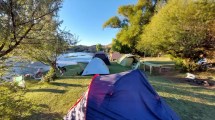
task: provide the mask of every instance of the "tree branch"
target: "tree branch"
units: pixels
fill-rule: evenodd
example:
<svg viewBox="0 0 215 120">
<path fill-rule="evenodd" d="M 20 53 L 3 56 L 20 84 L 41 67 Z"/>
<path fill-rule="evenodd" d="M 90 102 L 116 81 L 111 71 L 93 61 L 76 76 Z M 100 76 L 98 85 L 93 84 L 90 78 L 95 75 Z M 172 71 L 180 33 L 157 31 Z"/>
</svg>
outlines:
<svg viewBox="0 0 215 120">
<path fill-rule="evenodd" d="M 16 39 L 16 30 L 15 17 L 13 11 L 13 1 L 11 0 L 10 1 L 9 5 L 10 3 L 10 12 L 12 24 L 13 38 L 14 41 L 17 42 Z"/>
<path fill-rule="evenodd" d="M 31 30 L 32 28 L 35 24 L 31 24 L 31 25 L 28 29 L 24 34 L 23 36 L 19 38 L 19 39 L 15 44 L 10 47 L 8 47 L 10 48 L 5 51 L 1 51 L 0 56 L 1 57 L 5 56 L 7 54 L 16 48 L 27 35 Z"/>
<path fill-rule="evenodd" d="M 40 19 L 49 14 L 50 14 L 59 9 L 59 7 L 56 7 L 56 8 L 38 17 L 34 19 L 21 23 L 16 26 L 18 26 L 30 23 L 35 21 L 36 20 Z M 32 18 L 33 16 L 35 14 L 32 14 Z M 35 9 L 35 11 L 36 11 L 36 10 Z"/>
</svg>

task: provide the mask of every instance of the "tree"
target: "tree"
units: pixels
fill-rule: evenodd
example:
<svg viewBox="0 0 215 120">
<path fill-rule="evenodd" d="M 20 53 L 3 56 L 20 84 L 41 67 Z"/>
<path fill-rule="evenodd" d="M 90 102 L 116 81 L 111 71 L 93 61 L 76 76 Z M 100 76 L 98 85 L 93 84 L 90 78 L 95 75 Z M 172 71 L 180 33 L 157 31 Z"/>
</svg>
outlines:
<svg viewBox="0 0 215 120">
<path fill-rule="evenodd" d="M 137 49 L 136 48 L 137 44 L 140 39 L 140 36 L 143 32 L 144 25 L 148 24 L 149 23 L 151 18 L 154 14 L 156 10 L 159 10 L 159 8 L 155 6 L 159 5 L 160 6 L 165 3 L 163 2 L 161 2 L 166 0 L 158 0 L 160 1 L 154 0 L 138 0 L 138 3 L 135 5 L 130 5 L 120 6 L 118 9 L 118 13 L 123 16 L 122 18 L 117 16 L 112 17 L 107 21 L 103 24 L 103 28 L 109 27 L 114 28 L 120 28 L 120 31 L 117 33 L 116 38 L 118 40 L 124 45 L 126 45 L 131 48 L 133 53 L 137 53 Z"/>
<path fill-rule="evenodd" d="M 215 23 L 215 2 L 211 1 L 199 0 L 194 1 L 178 0 L 170 0 L 167 5 L 160 10 L 152 19 L 151 23 L 145 27 L 144 31 L 145 31 L 142 35 L 141 40 L 138 45 L 139 50 L 149 51 L 155 53 L 160 51 L 171 54 L 174 58 L 180 60 L 182 65 L 188 70 L 196 69 L 194 63 L 201 52 L 208 54 L 208 56 L 214 57 L 213 53 L 215 49 L 215 39 L 214 28 L 212 27 Z"/>
<path fill-rule="evenodd" d="M 102 45 L 101 44 L 97 44 L 96 47 L 96 51 L 102 51 Z"/>
<path fill-rule="evenodd" d="M 0 58 L 5 56 L 15 49 L 16 48 L 21 44 L 28 42 L 28 39 L 26 39 L 30 34 L 34 34 L 35 28 L 39 29 L 43 29 L 43 25 L 47 23 L 45 21 L 42 25 L 41 22 L 47 15 L 51 14 L 56 11 L 60 8 L 61 0 L 0 0 Z"/>
<path fill-rule="evenodd" d="M 113 39 L 112 42 L 111 50 L 114 51 L 116 51 L 122 53 L 131 53 L 132 51 L 127 45 L 123 45 L 119 40 L 115 39 Z"/>
<path fill-rule="evenodd" d="M 49 21 L 49 23 L 47 25 L 43 26 L 45 28 L 42 30 L 40 30 L 36 32 L 37 38 L 34 38 L 31 42 L 30 44 L 26 44 L 21 46 L 19 50 L 23 57 L 24 55 L 26 59 L 32 60 L 39 61 L 43 63 L 47 64 L 50 66 L 50 70 L 48 72 L 43 78 L 44 81 L 49 82 L 55 79 L 56 77 L 56 70 L 57 60 L 58 56 L 70 48 L 70 46 L 71 46 L 75 45 L 78 41 L 78 37 L 72 34 L 67 31 L 58 29 L 61 22 L 57 22 L 52 16 L 47 16 L 45 21 Z"/>
<path fill-rule="evenodd" d="M 31 44 L 32 40 L 33 41 L 35 42 L 34 38 L 37 38 L 37 34 L 36 36 L 37 31 L 42 30 L 44 27 L 48 22 L 49 21 L 45 21 L 46 17 L 51 14 L 52 15 L 56 13 L 61 6 L 61 4 L 62 0 L 38 0 L 40 1 L 32 0 L 0 0 L 0 63 L 1 61 L 0 70 L 0 75 L 3 75 L 6 71 L 10 69 L 10 67 L 7 62 L 7 58 L 12 56 L 14 61 L 14 56 L 17 56 L 16 49 L 22 45 Z M 11 67 L 12 65 L 14 63 L 11 63 Z"/>
</svg>

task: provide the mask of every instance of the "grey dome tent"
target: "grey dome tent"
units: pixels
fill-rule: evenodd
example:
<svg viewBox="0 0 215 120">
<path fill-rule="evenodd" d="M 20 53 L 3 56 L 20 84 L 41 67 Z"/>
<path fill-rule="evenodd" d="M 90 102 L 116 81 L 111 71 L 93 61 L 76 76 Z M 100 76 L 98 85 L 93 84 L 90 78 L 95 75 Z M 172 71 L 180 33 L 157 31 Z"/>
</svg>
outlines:
<svg viewBox="0 0 215 120">
<path fill-rule="evenodd" d="M 103 61 L 99 58 L 96 57 L 94 58 L 88 63 L 83 72 L 82 75 L 86 75 L 101 74 L 109 74 L 109 72 L 110 74 L 109 69 Z"/>
<path fill-rule="evenodd" d="M 123 66 L 131 66 L 135 63 L 138 63 L 139 61 L 139 59 L 134 55 L 130 54 L 126 54 L 124 55 L 118 60 L 118 64 L 122 65 Z"/>
</svg>

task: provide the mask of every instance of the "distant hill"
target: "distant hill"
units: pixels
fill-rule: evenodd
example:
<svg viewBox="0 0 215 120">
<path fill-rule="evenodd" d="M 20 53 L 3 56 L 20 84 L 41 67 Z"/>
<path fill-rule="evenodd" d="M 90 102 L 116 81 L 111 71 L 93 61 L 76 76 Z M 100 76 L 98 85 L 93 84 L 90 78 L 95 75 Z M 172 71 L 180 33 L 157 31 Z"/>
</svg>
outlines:
<svg viewBox="0 0 215 120">
<path fill-rule="evenodd" d="M 96 45 L 89 46 L 81 45 L 76 45 L 78 46 L 74 46 L 69 49 L 69 51 L 74 52 L 88 52 L 95 53 L 96 51 Z M 110 48 L 110 44 L 108 45 L 102 45 L 102 47 L 106 52 L 110 49 L 107 48 Z"/>
</svg>

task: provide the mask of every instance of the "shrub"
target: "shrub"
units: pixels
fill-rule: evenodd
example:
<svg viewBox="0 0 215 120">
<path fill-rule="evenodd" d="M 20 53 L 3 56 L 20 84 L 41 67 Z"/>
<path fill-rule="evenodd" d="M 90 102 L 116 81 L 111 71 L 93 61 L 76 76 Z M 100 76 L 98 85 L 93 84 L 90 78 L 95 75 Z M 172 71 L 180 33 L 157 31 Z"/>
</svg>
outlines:
<svg viewBox="0 0 215 120">
<path fill-rule="evenodd" d="M 37 105 L 35 104 L 30 101 L 26 100 L 24 96 L 25 92 L 23 90 L 19 90 L 17 87 L 15 90 L 14 86 L 12 86 L 8 84 L 4 84 L 0 86 L 0 119 L 5 120 L 22 120 L 33 114 L 37 113 L 42 109 Z"/>
</svg>

